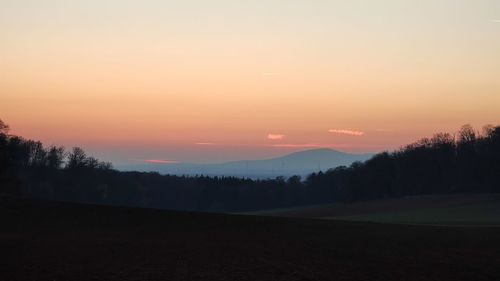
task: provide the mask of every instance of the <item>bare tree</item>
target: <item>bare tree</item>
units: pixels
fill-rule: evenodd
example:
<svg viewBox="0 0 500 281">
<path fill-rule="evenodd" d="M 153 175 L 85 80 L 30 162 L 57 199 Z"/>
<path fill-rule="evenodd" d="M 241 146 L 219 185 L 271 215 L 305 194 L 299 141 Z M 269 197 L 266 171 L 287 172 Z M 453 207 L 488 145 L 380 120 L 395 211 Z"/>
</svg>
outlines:
<svg viewBox="0 0 500 281">
<path fill-rule="evenodd" d="M 82 148 L 78 147 L 74 147 L 72 151 L 69 155 L 68 158 L 68 162 L 66 166 L 69 170 L 70 169 L 82 168 L 86 166 L 86 162 L 87 158 L 86 154 Z"/>
<path fill-rule="evenodd" d="M 11 128 L 0 119 L 0 134 L 5 135 L 7 135 L 10 129 Z"/>
<path fill-rule="evenodd" d="M 64 162 L 64 158 L 66 157 L 66 153 L 64 147 L 51 146 L 48 150 L 47 161 L 47 163 L 48 167 L 56 169 L 60 169 L 62 165 Z"/>
<path fill-rule="evenodd" d="M 461 144 L 467 144 L 475 142 L 477 137 L 476 134 L 476 133 L 471 125 L 467 124 L 467 125 L 462 126 L 458 134 L 458 143 Z"/>
</svg>

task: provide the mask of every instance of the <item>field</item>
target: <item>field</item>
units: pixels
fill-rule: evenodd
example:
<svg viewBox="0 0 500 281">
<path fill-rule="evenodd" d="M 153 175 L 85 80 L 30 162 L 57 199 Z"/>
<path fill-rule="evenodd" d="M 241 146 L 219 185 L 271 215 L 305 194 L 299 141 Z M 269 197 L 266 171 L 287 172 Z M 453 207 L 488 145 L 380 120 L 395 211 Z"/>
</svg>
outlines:
<svg viewBox="0 0 500 281">
<path fill-rule="evenodd" d="M 0 280 L 232 280 L 447 280 L 500 280 L 500 227 L 454 227 L 390 224 L 348 221 L 195 213 L 33 201 L 0 198 L 0 251 L 1 261 Z"/>
<path fill-rule="evenodd" d="M 257 212 L 251 214 L 285 217 L 290 217 L 313 218 L 358 221 L 406 224 L 414 224 L 462 226 L 500 226 L 500 195 L 494 194 L 465 194 L 461 195 L 435 195 L 419 196 L 396 199 L 380 200 L 346 204 L 333 204 L 289 209 L 277 210 L 272 210 Z"/>
</svg>

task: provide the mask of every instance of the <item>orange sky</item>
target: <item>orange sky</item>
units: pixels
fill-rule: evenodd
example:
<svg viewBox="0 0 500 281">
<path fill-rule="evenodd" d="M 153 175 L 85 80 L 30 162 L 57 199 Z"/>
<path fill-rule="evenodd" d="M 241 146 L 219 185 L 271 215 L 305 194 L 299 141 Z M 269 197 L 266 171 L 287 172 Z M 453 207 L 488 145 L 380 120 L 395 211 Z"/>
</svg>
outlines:
<svg viewBox="0 0 500 281">
<path fill-rule="evenodd" d="M 326 146 L 352 152 L 374 152 L 394 148 L 440 131 L 456 131 L 461 125 L 469 123 L 479 128 L 486 124 L 500 124 L 500 3 L 496 1 L 429 1 L 387 1 L 377 4 L 372 1 L 200 1 L 130 1 L 33 1 L 0 1 L 0 117 L 13 128 L 13 133 L 43 141 L 48 144 L 80 145 L 104 160 L 124 162 L 150 158 L 202 162 L 269 157 L 300 149 Z"/>
</svg>

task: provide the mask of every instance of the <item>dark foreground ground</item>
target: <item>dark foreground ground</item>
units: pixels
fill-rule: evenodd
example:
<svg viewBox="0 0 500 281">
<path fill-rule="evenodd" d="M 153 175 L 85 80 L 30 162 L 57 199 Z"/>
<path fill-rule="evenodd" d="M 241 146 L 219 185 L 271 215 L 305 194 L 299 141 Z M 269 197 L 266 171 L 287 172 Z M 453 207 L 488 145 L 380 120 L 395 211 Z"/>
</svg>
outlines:
<svg viewBox="0 0 500 281">
<path fill-rule="evenodd" d="M 398 225 L 324 220 L 207 214 L 29 201 L 0 198 L 0 280 L 274 280 L 475 280 L 500 280 L 500 227 L 445 227 Z"/>
</svg>

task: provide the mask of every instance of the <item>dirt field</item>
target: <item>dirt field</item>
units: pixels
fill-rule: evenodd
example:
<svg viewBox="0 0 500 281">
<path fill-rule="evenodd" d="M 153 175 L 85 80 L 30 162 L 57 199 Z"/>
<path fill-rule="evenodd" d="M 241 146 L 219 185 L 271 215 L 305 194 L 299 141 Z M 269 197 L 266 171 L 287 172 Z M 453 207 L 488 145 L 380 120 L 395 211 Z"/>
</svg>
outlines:
<svg viewBox="0 0 500 281">
<path fill-rule="evenodd" d="M 0 198 L 0 280 L 211 280 L 447 280 L 500 280 L 500 228 L 481 227 L 477 228 L 415 226 L 291 218 L 206 214 L 112 207 L 26 201 Z"/>
</svg>

